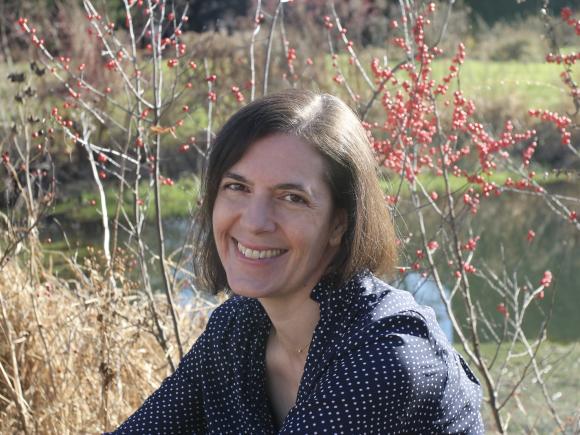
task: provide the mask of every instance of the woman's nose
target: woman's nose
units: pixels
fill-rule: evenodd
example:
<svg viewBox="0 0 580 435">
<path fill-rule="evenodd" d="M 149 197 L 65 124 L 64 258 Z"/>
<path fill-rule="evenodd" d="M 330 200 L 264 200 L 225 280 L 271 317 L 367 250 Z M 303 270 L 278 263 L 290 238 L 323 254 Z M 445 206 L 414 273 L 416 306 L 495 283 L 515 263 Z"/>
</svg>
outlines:
<svg viewBox="0 0 580 435">
<path fill-rule="evenodd" d="M 242 213 L 241 220 L 242 225 L 249 231 L 254 233 L 271 232 L 275 230 L 276 226 L 273 216 L 273 207 L 270 199 L 256 195 L 252 195 L 249 199 Z"/>
</svg>

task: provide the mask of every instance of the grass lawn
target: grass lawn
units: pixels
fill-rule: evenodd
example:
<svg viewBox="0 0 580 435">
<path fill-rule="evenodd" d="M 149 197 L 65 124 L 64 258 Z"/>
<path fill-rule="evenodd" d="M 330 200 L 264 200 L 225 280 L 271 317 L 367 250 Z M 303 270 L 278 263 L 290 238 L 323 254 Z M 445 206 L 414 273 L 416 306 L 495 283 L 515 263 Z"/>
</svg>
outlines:
<svg viewBox="0 0 580 435">
<path fill-rule="evenodd" d="M 552 110 L 560 109 L 563 103 L 569 98 L 559 76 L 563 70 L 562 66 L 544 63 L 499 62 L 472 60 L 466 60 L 460 71 L 461 87 L 465 95 L 480 102 L 495 103 L 505 101 L 509 107 L 516 103 L 526 109 L 533 108 Z M 433 64 L 434 77 L 438 78 L 448 73 L 449 61 L 439 60 Z M 576 71 L 575 77 L 577 81 L 580 77 L 580 72 Z"/>
<path fill-rule="evenodd" d="M 467 98 L 474 100 L 478 109 L 478 113 L 482 113 L 484 118 L 489 117 L 487 112 L 498 112 L 516 119 L 528 118 L 527 110 L 533 108 L 551 110 L 573 109 L 571 101 L 566 89 L 560 78 L 560 73 L 565 70 L 561 65 L 549 64 L 542 62 L 508 62 L 473 60 L 468 56 L 460 71 L 459 81 L 461 89 Z M 358 77 L 359 73 L 354 66 L 349 64 L 349 57 L 342 53 L 338 58 L 341 70 L 348 82 L 356 87 L 359 83 Z M 432 77 L 438 84 L 447 73 L 452 60 L 440 58 L 432 63 Z M 382 58 L 383 54 L 376 48 L 358 53 L 362 64 L 370 76 L 370 62 L 373 57 Z M 333 71 L 331 58 L 325 58 L 324 67 L 329 71 Z M 580 79 L 580 72 L 577 68 L 572 71 L 577 83 Z M 457 80 L 452 80 L 450 96 L 457 88 Z M 396 75 L 404 81 L 408 75 L 400 70 Z M 395 66 L 398 61 L 390 59 L 389 67 Z"/>
<path fill-rule="evenodd" d="M 423 185 L 427 192 L 436 192 L 440 194 L 445 193 L 445 180 L 440 176 L 425 172 L 418 176 L 419 182 Z M 538 169 L 538 175 L 535 180 L 541 185 L 545 187 L 556 183 L 572 181 L 568 174 L 551 172 L 543 173 Z M 400 184 L 400 177 L 393 174 L 385 174 L 381 181 L 381 186 L 385 192 L 392 195 L 396 194 Z M 449 184 L 452 192 L 462 191 L 472 186 L 477 192 L 481 190 L 479 185 L 469 184 L 464 177 L 458 177 L 451 175 L 449 177 Z M 505 171 L 498 171 L 489 176 L 485 175 L 483 177 L 489 182 L 494 182 L 499 186 L 503 186 L 506 180 L 510 177 L 516 181 L 521 177 Z M 410 194 L 408 180 L 404 180 L 400 189 L 400 194 L 404 197 Z"/>
</svg>

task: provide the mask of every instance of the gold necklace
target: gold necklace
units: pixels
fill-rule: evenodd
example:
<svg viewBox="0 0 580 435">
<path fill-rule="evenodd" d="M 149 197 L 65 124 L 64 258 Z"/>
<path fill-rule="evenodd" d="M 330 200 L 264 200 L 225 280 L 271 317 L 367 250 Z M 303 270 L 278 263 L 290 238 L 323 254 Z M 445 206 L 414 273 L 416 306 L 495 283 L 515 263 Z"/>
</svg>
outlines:
<svg viewBox="0 0 580 435">
<path fill-rule="evenodd" d="M 300 355 L 301 354 L 308 348 L 309 348 L 310 345 L 312 341 L 312 339 L 303 347 L 298 349 L 297 351 Z"/>
<path fill-rule="evenodd" d="M 300 354 L 301 354 L 308 349 L 312 342 L 314 335 L 314 331 L 308 343 L 302 347 L 297 349 L 297 353 Z M 271 333 L 275 334 L 275 330 L 273 329 L 272 328 Z"/>
<path fill-rule="evenodd" d="M 309 348 L 312 342 L 314 333 L 313 331 L 313 335 L 312 335 L 310 340 L 306 345 L 301 348 L 300 348 L 296 351 L 300 354 L 302 354 L 305 350 Z"/>
</svg>

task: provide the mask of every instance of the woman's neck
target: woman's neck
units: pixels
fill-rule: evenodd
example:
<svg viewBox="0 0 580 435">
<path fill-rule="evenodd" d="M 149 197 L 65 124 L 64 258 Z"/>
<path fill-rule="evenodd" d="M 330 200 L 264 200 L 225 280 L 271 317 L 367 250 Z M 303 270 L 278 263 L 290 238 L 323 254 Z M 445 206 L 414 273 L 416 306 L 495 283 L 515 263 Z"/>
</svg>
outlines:
<svg viewBox="0 0 580 435">
<path fill-rule="evenodd" d="M 313 336 L 314 330 L 320 319 L 320 307 L 318 303 L 310 298 L 310 292 L 304 293 L 294 294 L 290 297 L 281 299 L 265 298 L 261 298 L 260 302 L 268 315 L 272 323 L 272 330 L 271 334 L 278 344 L 290 355 L 294 355 L 299 356 L 305 353 L 309 346 Z"/>
</svg>

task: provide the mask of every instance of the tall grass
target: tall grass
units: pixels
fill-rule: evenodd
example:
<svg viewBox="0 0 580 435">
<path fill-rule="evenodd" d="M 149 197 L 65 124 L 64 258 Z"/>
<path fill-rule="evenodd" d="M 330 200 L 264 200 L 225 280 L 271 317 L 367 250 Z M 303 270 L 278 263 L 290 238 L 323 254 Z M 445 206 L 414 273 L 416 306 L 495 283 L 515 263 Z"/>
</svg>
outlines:
<svg viewBox="0 0 580 435">
<path fill-rule="evenodd" d="M 96 253 L 82 265 L 68 261 L 69 270 L 75 278 L 63 280 L 48 270 L 43 270 L 38 259 L 30 258 L 30 251 L 22 250 L 20 254 L 5 264 L 0 273 L 0 397 L 0 433 L 60 433 L 98 432 L 111 429 L 130 415 L 170 372 L 169 363 L 154 333 L 151 300 L 124 277 L 131 261 L 129 256 L 117 253 L 114 275 L 107 277 L 102 274 L 101 261 Z M 196 298 L 189 305 L 177 307 L 186 346 L 194 342 L 205 323 L 209 307 Z M 153 295 L 162 328 L 170 324 L 169 312 L 161 295 Z M 171 355 L 175 361 L 175 350 L 169 342 Z"/>
</svg>

